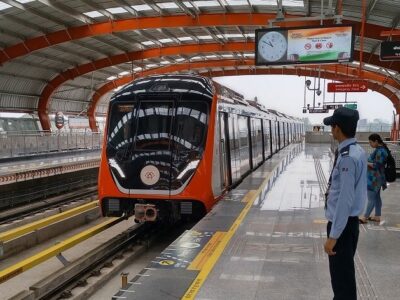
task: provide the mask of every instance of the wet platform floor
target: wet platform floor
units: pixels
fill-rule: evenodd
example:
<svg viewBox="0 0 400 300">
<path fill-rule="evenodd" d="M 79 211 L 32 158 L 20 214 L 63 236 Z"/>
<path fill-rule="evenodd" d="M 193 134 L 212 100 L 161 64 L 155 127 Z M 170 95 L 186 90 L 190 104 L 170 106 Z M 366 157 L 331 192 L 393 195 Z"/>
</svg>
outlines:
<svg viewBox="0 0 400 300">
<path fill-rule="evenodd" d="M 178 240 L 157 257 L 146 270 L 131 280 L 131 286 L 117 294 L 115 299 L 167 299 L 199 299 L 203 300 L 220 299 L 266 299 L 271 300 L 312 299 L 332 299 L 327 256 L 322 248 L 326 238 L 326 225 L 323 196 L 332 160 L 328 145 L 297 145 L 288 147 L 250 175 L 203 219 L 194 227 L 193 232 L 209 235 L 207 246 L 216 234 L 228 234 L 238 216 L 244 208 L 243 199 L 249 190 L 257 190 L 266 177 L 270 178 L 263 191 L 250 207 L 246 216 L 242 219 L 220 255 L 216 251 L 203 259 L 207 260 L 218 259 L 212 266 L 206 262 L 201 265 L 195 255 L 188 255 L 188 248 L 197 246 L 184 238 Z M 359 299 L 399 299 L 400 289 L 400 203 L 399 198 L 400 184 L 398 180 L 382 193 L 383 203 L 383 221 L 379 224 L 372 223 L 360 226 L 360 234 L 358 250 L 355 259 Z M 210 269 L 203 282 L 199 281 L 195 284 L 206 268 Z M 160 266 L 169 262 L 171 266 Z"/>
</svg>

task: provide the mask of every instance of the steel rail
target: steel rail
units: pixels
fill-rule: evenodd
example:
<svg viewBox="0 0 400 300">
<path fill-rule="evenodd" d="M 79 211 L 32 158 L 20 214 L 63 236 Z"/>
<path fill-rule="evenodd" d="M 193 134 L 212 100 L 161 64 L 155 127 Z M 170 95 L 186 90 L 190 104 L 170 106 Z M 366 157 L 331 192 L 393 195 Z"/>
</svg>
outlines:
<svg viewBox="0 0 400 300">
<path fill-rule="evenodd" d="M 66 204 L 75 200 L 79 197 L 86 197 L 94 195 L 97 193 L 97 187 L 86 187 L 82 189 L 61 196 L 56 196 L 49 199 L 42 201 L 38 201 L 22 206 L 0 212 L 0 224 L 8 223 L 15 220 L 20 219 L 29 215 L 50 209 L 56 206 L 58 207 L 62 204 Z"/>
<path fill-rule="evenodd" d="M 98 201 L 93 201 L 88 203 L 61 213 L 42 219 L 29 224 L 24 225 L 8 231 L 0 233 L 0 243 L 3 243 L 39 229 L 40 229 L 55 223 L 72 217 L 77 215 L 88 211 L 99 206 Z"/>
<path fill-rule="evenodd" d="M 112 218 L 88 229 L 65 240 L 56 245 L 55 245 L 28 258 L 23 260 L 16 264 L 12 266 L 0 271 L 0 284 L 28 270 L 62 252 L 91 237 L 109 228 L 118 223 L 124 219 L 123 217 L 119 218 Z"/>
</svg>

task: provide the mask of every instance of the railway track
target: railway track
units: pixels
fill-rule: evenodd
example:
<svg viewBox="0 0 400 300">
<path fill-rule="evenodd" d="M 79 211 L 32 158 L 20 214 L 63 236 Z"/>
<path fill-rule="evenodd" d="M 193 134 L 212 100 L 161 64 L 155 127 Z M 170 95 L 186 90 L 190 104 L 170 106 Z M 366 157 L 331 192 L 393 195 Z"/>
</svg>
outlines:
<svg viewBox="0 0 400 300">
<path fill-rule="evenodd" d="M 112 277 L 118 274 L 123 268 L 127 262 L 133 260 L 142 254 L 161 237 L 171 233 L 171 231 L 175 231 L 174 235 L 178 236 L 183 230 L 183 226 L 178 226 L 181 224 L 172 224 L 168 226 L 152 223 L 145 223 L 143 224 L 136 224 L 127 230 L 113 237 L 73 262 L 58 271 L 51 274 L 30 286 L 28 290 L 21 291 L 10 299 L 59 299 L 72 297 L 75 299 L 86 299 L 95 291 Z M 54 249 L 54 246 L 35 255 L 36 259 L 41 260 L 39 257 L 50 252 L 55 253 L 64 250 L 77 244 L 87 233 L 83 232 L 59 244 L 60 249 Z M 22 262 L 9 269 L 7 274 L 0 272 L 0 281 L 7 279 L 22 267 Z M 87 279 L 91 277 L 100 277 L 102 268 L 111 268 L 112 270 L 108 272 L 93 284 L 88 284 Z M 107 221 L 106 229 L 118 223 L 122 218 L 112 218 Z M 80 291 L 79 295 L 74 294 L 74 288 L 85 286 L 85 289 Z M 94 228 L 90 228 L 86 232 L 93 232 Z M 103 223 L 96 226 L 103 226 Z"/>
<path fill-rule="evenodd" d="M 92 187 L 87 187 L 71 192 L 44 200 L 17 207 L 10 209 L 4 210 L 0 212 L 0 225 L 4 224 L 8 224 L 24 218 L 50 209 L 57 208 L 61 205 L 67 204 L 75 201 L 80 198 L 89 198 L 97 196 L 97 186 L 90 186 Z"/>
<path fill-rule="evenodd" d="M 100 217 L 100 212 L 98 206 L 98 201 L 92 201 L 84 204 L 45 218 L 41 218 L 37 220 L 0 233 L 0 260 L 33 247 L 65 232 L 81 226 L 97 219 Z"/>
</svg>

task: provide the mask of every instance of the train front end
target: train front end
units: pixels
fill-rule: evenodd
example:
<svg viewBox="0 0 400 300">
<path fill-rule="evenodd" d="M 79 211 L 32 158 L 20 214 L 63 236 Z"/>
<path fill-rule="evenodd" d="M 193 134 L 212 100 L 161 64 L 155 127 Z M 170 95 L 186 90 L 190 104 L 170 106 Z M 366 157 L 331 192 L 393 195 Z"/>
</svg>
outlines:
<svg viewBox="0 0 400 300">
<path fill-rule="evenodd" d="M 103 215 L 108 216 L 134 215 L 137 222 L 164 220 L 176 220 L 183 216 L 196 217 L 203 214 L 211 204 L 212 194 L 210 187 L 210 178 L 207 174 L 210 167 L 207 163 L 207 156 L 212 155 L 212 150 L 207 150 L 207 138 L 211 130 L 209 124 L 213 98 L 213 87 L 209 80 L 202 77 L 178 75 L 165 75 L 144 78 L 135 81 L 113 96 L 110 102 L 105 142 L 102 152 L 99 180 L 99 196 Z"/>
</svg>

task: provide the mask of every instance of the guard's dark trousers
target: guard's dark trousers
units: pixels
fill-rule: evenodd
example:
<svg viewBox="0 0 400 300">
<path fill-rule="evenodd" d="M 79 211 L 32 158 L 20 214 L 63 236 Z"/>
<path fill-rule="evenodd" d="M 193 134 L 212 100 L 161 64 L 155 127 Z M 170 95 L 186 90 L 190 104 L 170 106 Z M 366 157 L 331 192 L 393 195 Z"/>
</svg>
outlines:
<svg viewBox="0 0 400 300">
<path fill-rule="evenodd" d="M 356 252 L 359 234 L 359 222 L 358 217 L 349 217 L 347 224 L 336 244 L 333 250 L 337 254 L 333 256 L 329 256 L 329 264 L 332 288 L 334 293 L 334 297 L 333 300 L 357 300 L 356 281 L 355 277 L 354 256 Z M 328 238 L 330 233 L 332 223 L 328 221 L 327 232 Z"/>
</svg>

